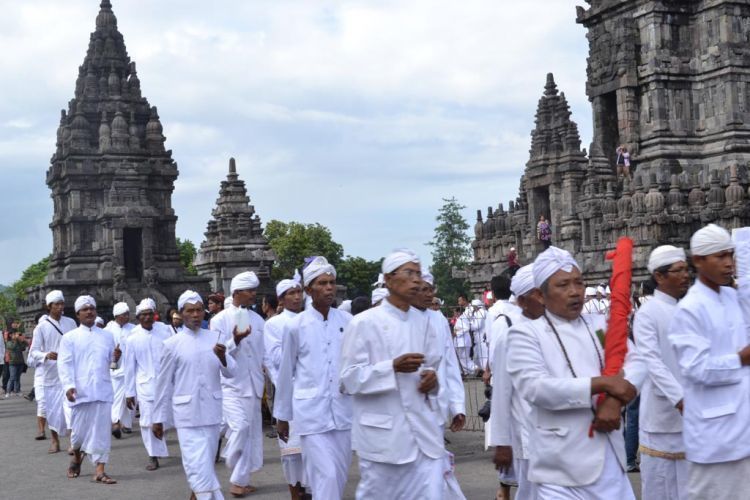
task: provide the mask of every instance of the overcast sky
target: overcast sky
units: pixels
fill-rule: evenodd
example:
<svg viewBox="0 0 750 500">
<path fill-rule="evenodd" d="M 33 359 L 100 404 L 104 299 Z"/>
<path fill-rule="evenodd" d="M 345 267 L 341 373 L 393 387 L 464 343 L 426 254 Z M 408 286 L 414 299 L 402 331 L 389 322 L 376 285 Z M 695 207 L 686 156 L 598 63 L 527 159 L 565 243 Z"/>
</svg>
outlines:
<svg viewBox="0 0 750 500">
<path fill-rule="evenodd" d="M 200 244 L 231 155 L 237 159 L 237 167 L 261 220 L 319 222 L 329 228 L 348 254 L 376 260 L 396 247 L 410 246 L 429 261 L 429 246 L 442 198 L 454 196 L 466 206 L 465 217 L 473 224 L 476 210 L 515 198 L 528 152 L 536 107 L 548 72 L 553 72 L 560 89 L 566 93 L 586 148 L 591 136 L 591 110 L 585 94 L 586 31 L 575 23 L 575 0 L 462 0 L 233 1 L 227 0 L 113 0 L 114 10 L 131 59 L 136 62 L 144 96 L 159 109 L 167 141 L 180 170 L 172 201 L 178 217 L 177 236 Z M 24 268 L 50 253 L 52 204 L 44 178 L 54 147 L 60 109 L 72 98 L 78 66 L 82 63 L 98 9 L 99 0 L 0 0 L 0 170 L 2 181 L 0 232 L 0 284 L 12 283 Z"/>
</svg>

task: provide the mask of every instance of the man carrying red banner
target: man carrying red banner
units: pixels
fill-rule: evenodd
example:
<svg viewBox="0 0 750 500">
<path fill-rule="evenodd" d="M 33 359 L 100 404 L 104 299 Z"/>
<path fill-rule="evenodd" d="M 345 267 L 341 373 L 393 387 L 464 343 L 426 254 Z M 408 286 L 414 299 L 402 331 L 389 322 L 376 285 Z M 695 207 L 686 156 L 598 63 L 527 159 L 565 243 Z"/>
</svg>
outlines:
<svg viewBox="0 0 750 500">
<path fill-rule="evenodd" d="M 531 406 L 528 480 L 537 483 L 537 499 L 611 499 L 626 500 L 635 498 L 625 471 L 625 453 L 623 435 L 620 431 L 622 406 L 634 399 L 646 373 L 644 365 L 631 354 L 626 357 L 623 373 L 604 377 L 605 353 L 598 338 L 598 330 L 603 327 L 581 316 L 585 289 L 580 268 L 568 251 L 551 247 L 538 256 L 533 266 L 534 284 L 541 291 L 546 311 L 540 319 L 512 326 L 508 335 L 507 369 L 512 378 L 513 386 Z M 597 406 L 598 395 L 606 395 L 602 403 Z M 593 422 L 594 433 L 588 434 Z"/>
</svg>

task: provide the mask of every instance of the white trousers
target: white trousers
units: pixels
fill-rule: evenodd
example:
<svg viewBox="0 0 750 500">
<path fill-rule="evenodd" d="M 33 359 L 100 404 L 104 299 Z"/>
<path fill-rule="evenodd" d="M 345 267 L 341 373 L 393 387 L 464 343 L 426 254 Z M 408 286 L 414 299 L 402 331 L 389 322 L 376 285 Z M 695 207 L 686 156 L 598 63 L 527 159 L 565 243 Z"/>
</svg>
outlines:
<svg viewBox="0 0 750 500">
<path fill-rule="evenodd" d="M 68 435 L 69 424 L 65 414 L 66 401 L 61 385 L 44 386 L 44 401 L 47 424 L 51 431 L 55 431 L 60 437 L 64 437 Z"/>
<path fill-rule="evenodd" d="M 223 398 L 223 410 L 228 428 L 225 434 L 227 440 L 222 455 L 225 459 L 227 467 L 233 470 L 230 479 L 231 483 L 240 486 L 246 486 L 250 484 L 251 474 L 261 469 L 263 464 L 263 443 L 262 430 L 261 399 L 256 397 L 238 397 L 225 394 Z"/>
<path fill-rule="evenodd" d="M 301 436 L 301 442 L 303 462 L 308 485 L 314 498 L 329 500 L 341 499 L 346 485 L 352 453 L 351 448 L 351 430 L 332 430 L 326 432 Z"/>
<path fill-rule="evenodd" d="M 741 460 L 709 464 L 703 464 L 688 462 L 688 499 L 693 500 L 735 500 L 747 498 L 747 479 L 750 475 L 750 457 Z"/>
<path fill-rule="evenodd" d="M 93 464 L 102 463 L 107 463 L 111 446 L 111 425 L 110 421 L 111 403 L 107 402 L 91 402 L 75 404 L 71 408 L 71 444 L 74 449 L 83 451 L 87 454 Z"/>
<path fill-rule="evenodd" d="M 182 462 L 190 488 L 198 500 L 223 500 L 224 498 L 221 492 L 220 485 L 215 472 L 214 464 L 219 438 L 219 424 L 210 426 L 190 427 L 177 428 L 177 433 L 180 446 Z"/>
<path fill-rule="evenodd" d="M 476 371 L 476 366 L 470 356 L 470 346 L 460 346 L 455 348 L 460 365 L 463 374 L 474 374 Z"/>
<path fill-rule="evenodd" d="M 419 452 L 416 461 L 404 464 L 393 464 L 374 462 L 360 457 L 359 461 L 360 473 L 361 478 L 357 488 L 356 495 L 356 500 L 374 500 L 378 499 L 399 500 L 443 500 L 445 493 L 445 483 L 443 476 L 445 465 L 445 458 L 433 459 Z"/>
<path fill-rule="evenodd" d="M 642 488 L 642 500 L 687 500 L 688 472 L 688 465 L 686 460 L 673 460 L 655 457 L 642 453 L 640 464 Z"/>
<path fill-rule="evenodd" d="M 537 496 L 536 491 L 536 484 L 528 480 L 529 459 L 514 459 L 514 465 L 518 487 L 515 497 L 515 500 L 536 500 Z"/>
<path fill-rule="evenodd" d="M 289 434 L 286 442 L 280 439 L 278 441 L 280 451 L 283 473 L 287 483 L 294 486 L 299 483 L 303 486 L 307 485 L 302 457 L 301 441 L 293 421 L 289 421 Z"/>
<path fill-rule="evenodd" d="M 166 433 L 162 440 L 156 438 L 153 434 L 151 427 L 153 424 L 153 401 L 139 400 L 140 416 L 139 424 L 142 440 L 149 457 L 168 457 L 169 454 L 166 442 Z"/>
<path fill-rule="evenodd" d="M 114 377 L 111 379 L 113 388 L 113 399 L 111 415 L 111 423 L 114 424 L 121 421 L 122 426 L 126 428 L 132 428 L 132 426 L 134 415 L 134 410 L 127 409 L 125 390 L 125 381 L 124 376 L 120 377 Z"/>
<path fill-rule="evenodd" d="M 45 395 L 44 386 L 39 384 L 34 384 L 34 394 L 35 400 L 37 404 L 37 417 L 47 418 L 47 416 Z"/>
<path fill-rule="evenodd" d="M 583 486 L 569 487 L 543 483 L 537 484 L 537 499 L 543 500 L 635 500 L 633 489 L 625 472 L 621 467 L 612 447 L 609 443 L 606 447 L 604 464 L 600 476 L 594 483 Z M 583 435 L 582 439 L 589 439 Z"/>
</svg>

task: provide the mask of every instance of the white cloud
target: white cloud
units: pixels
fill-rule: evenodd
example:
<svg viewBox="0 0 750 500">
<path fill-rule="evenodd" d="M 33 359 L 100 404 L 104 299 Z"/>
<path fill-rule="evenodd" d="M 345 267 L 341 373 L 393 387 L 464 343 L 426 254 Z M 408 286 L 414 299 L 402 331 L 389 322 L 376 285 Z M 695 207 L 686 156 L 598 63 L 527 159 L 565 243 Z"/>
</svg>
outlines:
<svg viewBox="0 0 750 500">
<path fill-rule="evenodd" d="M 297 220 L 327 224 L 348 253 L 375 259 L 397 245 L 411 245 L 428 255 L 423 243 L 430 239 L 442 197 L 455 196 L 467 206 L 466 215 L 473 222 L 475 210 L 515 198 L 520 174 L 528 157 L 530 131 L 547 72 L 553 70 L 560 90 L 565 91 L 587 147 L 590 136 L 590 110 L 585 94 L 585 30 L 574 23 L 575 0 L 539 0 L 513 3 L 484 0 L 457 2 L 425 0 L 371 2 L 366 0 L 301 2 L 293 0 L 215 1 L 209 10 L 200 0 L 114 0 L 114 9 L 131 58 L 136 61 L 144 95 L 159 109 L 167 141 L 181 172 L 172 199 L 178 218 L 178 235 L 200 242 L 230 156 L 237 157 L 239 172 L 262 219 Z M 52 209 L 44 177 L 54 147 L 59 111 L 72 96 L 78 67 L 82 62 L 98 6 L 87 0 L 5 3 L 0 21 L 1 93 L 12 98 L 0 100 L 0 165 L 4 172 L 24 171 L 24 195 L 40 200 L 33 216 L 43 221 Z M 30 263 L 16 255 L 0 264 L 0 282 L 9 281 Z M 0 239 L 0 250 L 14 233 L 11 226 Z M 13 198 L 5 197 L 2 208 L 12 211 Z M 36 246 L 43 248 L 51 239 L 48 234 Z"/>
</svg>

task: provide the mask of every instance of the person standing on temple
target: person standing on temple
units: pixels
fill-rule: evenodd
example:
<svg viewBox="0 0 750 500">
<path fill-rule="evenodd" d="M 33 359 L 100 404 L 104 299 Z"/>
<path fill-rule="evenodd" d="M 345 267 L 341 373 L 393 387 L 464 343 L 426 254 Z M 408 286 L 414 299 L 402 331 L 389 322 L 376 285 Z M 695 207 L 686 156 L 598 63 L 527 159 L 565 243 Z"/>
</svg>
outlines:
<svg viewBox="0 0 750 500">
<path fill-rule="evenodd" d="M 351 397 L 341 392 L 339 373 L 343 330 L 353 317 L 349 314 L 332 307 L 336 294 L 336 270 L 324 257 L 318 256 L 312 259 L 302 271 L 305 290 L 313 304 L 295 317 L 289 330 L 282 339 L 282 355 L 278 371 L 274 411 L 279 437 L 288 442 L 289 434 L 289 422 L 293 421 L 301 440 L 302 455 L 306 478 L 313 497 L 328 500 L 342 499 L 351 461 L 351 430 L 352 420 Z"/>
<path fill-rule="evenodd" d="M 226 345 L 228 355 L 236 362 L 236 370 L 232 377 L 221 376 L 223 399 L 222 405 L 225 422 L 228 428 L 225 435 L 227 441 L 222 453 L 225 458 L 227 467 L 232 470 L 230 481 L 230 494 L 236 497 L 244 497 L 256 490 L 250 484 L 252 474 L 263 467 L 263 454 L 261 400 L 264 390 L 263 360 L 265 353 L 263 340 L 264 320 L 250 308 L 256 301 L 257 289 L 261 282 L 253 271 L 246 271 L 235 275 L 230 284 L 232 304 L 211 319 L 211 330 L 220 333 L 220 343 Z"/>
<path fill-rule="evenodd" d="M 551 243 L 551 228 L 544 215 L 540 215 L 536 230 L 538 240 L 541 241 L 545 250 L 550 247 Z"/>
<path fill-rule="evenodd" d="M 436 328 L 430 328 L 429 317 L 410 306 L 422 283 L 419 256 L 408 250 L 396 250 L 384 259 L 382 268 L 390 295 L 382 304 L 355 317 L 345 331 L 341 360 L 341 382 L 346 393 L 352 395 L 354 411 L 352 445 L 358 456 L 361 478 L 357 488 L 357 498 L 420 498 L 434 500 L 443 499 L 445 494 L 444 478 L 446 454 L 438 394 L 438 375 L 444 352 L 444 345 Z"/>
<path fill-rule="evenodd" d="M 118 362 L 112 366 L 111 375 L 113 388 L 112 419 L 112 434 L 116 439 L 120 439 L 122 432 L 131 433 L 134 411 L 126 406 L 125 388 L 126 384 L 124 367 Z M 108 323 L 104 329 L 111 332 L 117 347 L 125 354 L 126 348 L 127 339 L 135 326 L 129 322 L 130 314 L 129 306 L 124 302 L 117 302 L 113 308 L 114 319 Z"/>
<path fill-rule="evenodd" d="M 670 323 L 677 309 L 678 302 L 686 293 L 690 284 L 690 278 L 686 255 L 683 249 L 668 245 L 658 247 L 651 252 L 647 267 L 656 285 L 654 299 L 646 303 L 636 311 L 633 324 L 633 333 L 639 356 L 646 361 L 649 373 L 642 390 L 639 413 L 642 492 L 643 500 L 654 500 L 667 499 L 682 500 L 687 498 L 687 465 L 682 433 L 683 419 L 683 381 L 675 355 L 667 337 Z"/>
<path fill-rule="evenodd" d="M 693 234 L 690 243 L 693 264 L 697 271 L 697 278 L 677 307 L 669 328 L 668 337 L 683 378 L 683 442 L 685 447 L 688 474 L 687 495 L 689 499 L 707 499 L 728 500 L 747 496 L 738 492 L 747 491 L 746 480 L 750 472 L 750 385 L 750 346 L 748 340 L 747 310 L 750 305 L 750 289 L 746 264 L 740 269 L 739 264 L 747 258 L 747 242 L 738 248 L 738 290 L 733 287 L 735 245 L 728 231 L 714 224 L 710 224 Z"/>
<path fill-rule="evenodd" d="M 123 368 L 125 372 L 125 383 L 126 405 L 133 411 L 138 403 L 140 411 L 139 425 L 141 430 L 141 437 L 149 457 L 145 470 L 154 471 L 160 467 L 158 458 L 169 457 L 165 439 L 157 439 L 151 431 L 154 420 L 154 403 L 156 378 L 159 372 L 164 342 L 173 335 L 171 328 L 165 324 L 155 322 L 155 307 L 151 299 L 143 299 L 136 308 L 135 315 L 139 324 L 133 328 L 128 339 L 128 347 L 124 355 Z M 164 423 L 166 428 L 172 426 L 171 420 Z"/>
<path fill-rule="evenodd" d="M 35 332 L 30 349 L 29 358 L 34 360 L 37 365 L 37 370 L 43 371 L 43 377 L 40 386 L 36 392 L 37 400 L 42 399 L 44 403 L 47 424 L 50 430 L 51 438 L 50 453 L 60 452 L 59 436 L 67 436 L 68 427 L 64 413 L 65 397 L 58 373 L 58 353 L 61 340 L 64 334 L 77 328 L 74 320 L 63 315 L 65 304 L 63 293 L 58 290 L 53 290 L 46 295 L 45 299 L 47 314 L 39 323 Z"/>
<path fill-rule="evenodd" d="M 303 293 L 300 275 L 296 272 L 294 278 L 281 280 L 276 286 L 277 297 L 283 308 L 282 312 L 266 321 L 264 331 L 265 363 L 268 375 L 274 388 L 278 383 L 278 373 L 282 357 L 282 347 L 283 339 L 288 333 L 295 319 L 302 310 L 303 302 Z M 287 442 L 278 438 L 283 473 L 289 488 L 292 500 L 302 500 L 305 493 L 305 480 L 300 439 L 293 422 L 289 422 L 289 434 Z"/>
<path fill-rule="evenodd" d="M 58 371 L 63 389 L 71 408 L 70 422 L 71 432 L 71 444 L 74 454 L 68 469 L 68 478 L 74 478 L 80 476 L 83 454 L 87 455 L 96 468 L 94 482 L 110 485 L 117 482 L 105 473 L 105 464 L 109 462 L 109 456 L 111 444 L 111 409 L 113 397 L 113 390 L 110 372 L 111 363 L 118 362 L 122 353 L 116 346 L 111 333 L 96 326 L 96 303 L 93 297 L 86 295 L 77 298 L 74 306 L 80 326 L 64 335 L 60 341 L 58 359 Z"/>
<path fill-rule="evenodd" d="M 164 341 L 154 400 L 152 432 L 157 439 L 163 440 L 165 425 L 173 419 L 178 438 L 183 466 L 194 500 L 222 500 L 221 487 L 217 477 L 214 465 L 219 441 L 220 427 L 222 420 L 222 391 L 220 375 L 231 379 L 236 371 L 236 364 L 233 357 L 228 355 L 226 345 L 219 343 L 216 332 L 200 328 L 205 315 L 203 300 L 197 292 L 188 289 L 178 298 L 178 309 L 182 316 L 183 326 L 179 333 Z"/>
</svg>

